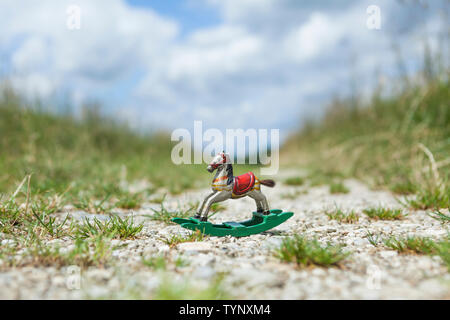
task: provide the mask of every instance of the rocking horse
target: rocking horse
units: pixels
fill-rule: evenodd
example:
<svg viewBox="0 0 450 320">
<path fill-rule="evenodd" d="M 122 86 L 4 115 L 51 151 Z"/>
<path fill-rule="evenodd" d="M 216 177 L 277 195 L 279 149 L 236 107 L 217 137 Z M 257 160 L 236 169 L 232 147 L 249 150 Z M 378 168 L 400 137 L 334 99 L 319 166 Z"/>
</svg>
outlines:
<svg viewBox="0 0 450 320">
<path fill-rule="evenodd" d="M 193 230 L 199 230 L 203 233 L 218 236 L 232 235 L 233 236 L 245 236 L 265 231 L 282 223 L 292 216 L 293 212 L 282 212 L 282 210 L 276 209 L 270 210 L 267 200 L 261 190 L 261 185 L 272 187 L 276 186 L 274 180 L 260 180 L 251 172 L 238 176 L 233 176 L 233 168 L 228 154 L 223 151 L 214 157 L 211 163 L 207 166 L 207 170 L 211 173 L 217 170 L 211 185 L 212 191 L 203 201 L 199 206 L 194 217 L 188 219 L 178 218 L 172 219 L 172 221 L 179 224 L 183 227 Z M 255 200 L 256 206 L 256 212 L 253 212 L 253 217 L 249 220 L 241 222 L 225 222 L 222 224 L 211 224 L 208 220 L 208 214 L 212 204 L 230 199 L 237 199 L 245 197 L 246 195 Z"/>
<path fill-rule="evenodd" d="M 236 199 L 248 196 L 255 200 L 257 209 L 257 211 L 266 215 L 270 213 L 266 197 L 264 195 L 261 191 L 261 184 L 270 187 L 274 187 L 276 183 L 272 180 L 260 180 L 251 172 L 238 176 L 233 176 L 233 168 L 228 154 L 222 152 L 215 156 L 211 163 L 208 165 L 207 170 L 212 173 L 215 169 L 217 171 L 211 185 L 212 191 L 199 206 L 195 218 L 201 221 L 207 221 L 209 211 L 212 204 L 230 199 Z"/>
</svg>

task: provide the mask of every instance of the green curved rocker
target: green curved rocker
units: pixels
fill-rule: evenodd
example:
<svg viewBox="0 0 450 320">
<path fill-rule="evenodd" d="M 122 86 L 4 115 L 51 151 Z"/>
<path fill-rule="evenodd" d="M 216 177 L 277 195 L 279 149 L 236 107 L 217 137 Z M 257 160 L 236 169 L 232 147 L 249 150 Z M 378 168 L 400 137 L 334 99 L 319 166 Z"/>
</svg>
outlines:
<svg viewBox="0 0 450 320">
<path fill-rule="evenodd" d="M 272 209 L 268 215 L 264 215 L 258 212 L 253 212 L 253 217 L 249 220 L 238 222 L 225 222 L 221 224 L 213 224 L 210 222 L 203 222 L 193 217 L 188 219 L 178 218 L 173 218 L 172 221 L 179 224 L 183 227 L 194 231 L 198 230 L 204 234 L 215 236 L 226 236 L 228 235 L 236 237 L 243 237 L 264 232 L 277 226 L 284 222 L 288 219 L 293 216 L 293 212 L 284 212 L 279 209 Z"/>
</svg>

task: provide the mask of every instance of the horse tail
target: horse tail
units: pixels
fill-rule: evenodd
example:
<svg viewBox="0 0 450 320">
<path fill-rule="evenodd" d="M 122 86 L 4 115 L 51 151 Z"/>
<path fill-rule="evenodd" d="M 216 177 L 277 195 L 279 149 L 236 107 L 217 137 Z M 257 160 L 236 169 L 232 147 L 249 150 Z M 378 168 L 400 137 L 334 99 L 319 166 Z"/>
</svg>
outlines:
<svg viewBox="0 0 450 320">
<path fill-rule="evenodd" d="M 273 187 L 275 186 L 275 181 L 271 179 L 267 179 L 265 180 L 260 180 L 260 182 L 261 184 L 272 188 Z"/>
</svg>

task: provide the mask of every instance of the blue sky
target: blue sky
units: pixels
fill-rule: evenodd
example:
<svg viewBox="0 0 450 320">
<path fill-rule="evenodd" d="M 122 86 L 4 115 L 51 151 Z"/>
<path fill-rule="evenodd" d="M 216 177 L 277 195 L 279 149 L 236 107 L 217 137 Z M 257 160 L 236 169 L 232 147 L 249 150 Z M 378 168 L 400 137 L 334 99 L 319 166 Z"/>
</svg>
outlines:
<svg viewBox="0 0 450 320">
<path fill-rule="evenodd" d="M 145 8 L 151 8 L 163 16 L 176 20 L 181 25 L 181 34 L 185 35 L 197 29 L 210 27 L 219 24 L 221 20 L 219 12 L 210 6 L 206 6 L 199 1 L 162 0 L 127 0 L 127 3 L 134 6 Z"/>
<path fill-rule="evenodd" d="M 283 138 L 305 119 L 322 115 L 327 101 L 334 96 L 350 94 L 352 86 L 363 96 L 367 96 L 378 82 L 388 88 L 395 87 L 399 56 L 409 74 L 417 72 L 422 60 L 425 40 L 434 51 L 449 52 L 443 46 L 442 36 L 448 23 L 449 4 L 443 0 L 429 1 L 353 0 L 331 1 L 269 0 L 188 0 L 184 1 L 144 0 L 21 0 L 1 0 L 0 7 L 0 70 L 15 88 L 25 95 L 54 101 L 63 96 L 77 108 L 85 102 L 95 100 L 102 102 L 104 111 L 128 122 L 137 129 L 149 130 L 156 129 L 192 128 L 193 120 L 203 120 L 205 128 L 278 128 Z M 368 5 L 378 5 L 381 15 L 381 28 L 375 31 L 366 27 Z M 67 10 L 73 4 L 80 9 L 80 28 L 68 29 L 68 19 L 73 17 Z"/>
</svg>

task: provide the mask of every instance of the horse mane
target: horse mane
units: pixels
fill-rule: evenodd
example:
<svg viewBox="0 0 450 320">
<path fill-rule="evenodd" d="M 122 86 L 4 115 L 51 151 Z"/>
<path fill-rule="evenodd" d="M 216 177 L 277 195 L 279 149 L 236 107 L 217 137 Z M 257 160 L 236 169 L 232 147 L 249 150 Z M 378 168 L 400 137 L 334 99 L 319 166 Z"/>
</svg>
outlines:
<svg viewBox="0 0 450 320">
<path fill-rule="evenodd" d="M 226 164 L 226 170 L 228 178 L 227 182 L 227 186 L 228 185 L 232 183 L 234 178 L 233 173 L 233 168 L 231 163 L 227 163 L 229 164 Z"/>
</svg>

